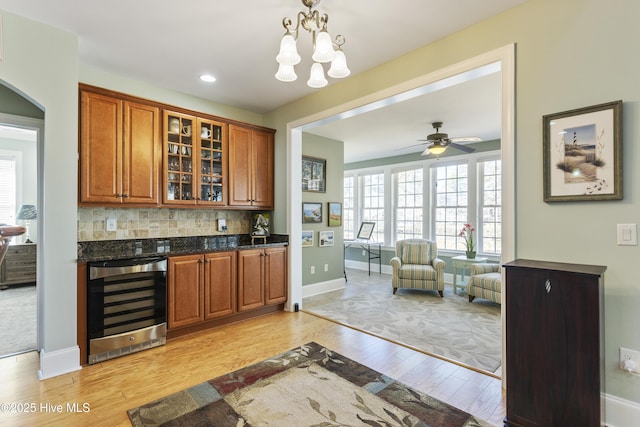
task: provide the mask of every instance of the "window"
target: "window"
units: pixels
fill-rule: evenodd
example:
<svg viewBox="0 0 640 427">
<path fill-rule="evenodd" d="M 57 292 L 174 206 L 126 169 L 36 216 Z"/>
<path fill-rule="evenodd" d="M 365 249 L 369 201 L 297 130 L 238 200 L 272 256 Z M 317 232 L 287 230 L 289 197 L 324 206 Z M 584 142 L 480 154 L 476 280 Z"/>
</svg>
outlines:
<svg viewBox="0 0 640 427">
<path fill-rule="evenodd" d="M 423 176 L 423 170 L 421 166 L 420 168 L 398 172 L 394 173 L 395 193 L 395 201 L 394 205 L 395 209 L 394 221 L 395 225 L 395 239 L 398 240 L 423 237 L 423 187 L 424 183 Z"/>
<path fill-rule="evenodd" d="M 501 253 L 501 160 L 498 159 L 479 162 L 479 181 L 481 188 L 479 199 L 479 209 L 481 217 L 481 224 L 479 237 L 479 241 L 482 252 L 487 253 L 497 254 Z"/>
<path fill-rule="evenodd" d="M 16 206 L 16 161 L 15 156 L 7 155 L 0 155 L 0 223 L 11 224 L 15 224 Z"/>
<path fill-rule="evenodd" d="M 376 223 L 371 239 L 373 241 L 380 242 L 384 242 L 384 220 L 385 216 L 384 189 L 384 173 L 376 173 L 363 176 L 362 189 L 362 208 L 362 221 L 370 221 Z"/>
<path fill-rule="evenodd" d="M 444 249 L 453 250 L 464 250 L 464 240 L 458 236 L 464 224 L 471 221 L 468 215 L 468 167 L 465 163 L 433 167 L 432 175 L 434 182 L 434 237 L 440 250 Z"/>
<path fill-rule="evenodd" d="M 501 161 L 498 152 L 484 152 L 443 160 L 431 159 L 402 164 L 393 164 L 358 170 L 345 171 L 344 187 L 345 240 L 356 233 L 362 221 L 372 221 L 376 223 L 371 239 L 393 246 L 397 240 L 412 238 L 423 238 L 437 241 L 439 251 L 450 251 L 460 255 L 465 249 L 464 240 L 458 236 L 465 223 L 471 223 L 475 228 L 474 238 L 478 254 L 501 255 L 501 190 Z"/>
<path fill-rule="evenodd" d="M 348 176 L 344 178 L 343 214 L 343 224 L 344 240 L 353 240 L 355 237 L 354 198 L 354 183 L 355 179 L 354 176 Z"/>
</svg>

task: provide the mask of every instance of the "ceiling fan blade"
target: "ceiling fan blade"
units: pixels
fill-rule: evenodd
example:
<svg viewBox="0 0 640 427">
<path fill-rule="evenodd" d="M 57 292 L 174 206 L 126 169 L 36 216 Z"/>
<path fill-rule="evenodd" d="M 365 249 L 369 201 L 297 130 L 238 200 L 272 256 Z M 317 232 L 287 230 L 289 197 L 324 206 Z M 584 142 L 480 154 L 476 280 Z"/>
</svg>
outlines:
<svg viewBox="0 0 640 427">
<path fill-rule="evenodd" d="M 451 142 L 464 143 L 477 142 L 481 142 L 482 140 L 481 138 L 477 137 L 460 137 L 456 138 L 451 138 L 450 140 Z"/>
<path fill-rule="evenodd" d="M 417 143 L 419 144 L 415 144 L 407 146 L 400 147 L 393 150 L 394 151 L 399 151 L 419 146 L 424 145 L 424 143 Z"/>
<path fill-rule="evenodd" d="M 474 148 L 463 145 L 457 144 L 453 142 L 452 142 L 448 144 L 449 146 L 457 149 L 466 153 L 470 153 L 475 151 L 475 149 Z"/>
</svg>

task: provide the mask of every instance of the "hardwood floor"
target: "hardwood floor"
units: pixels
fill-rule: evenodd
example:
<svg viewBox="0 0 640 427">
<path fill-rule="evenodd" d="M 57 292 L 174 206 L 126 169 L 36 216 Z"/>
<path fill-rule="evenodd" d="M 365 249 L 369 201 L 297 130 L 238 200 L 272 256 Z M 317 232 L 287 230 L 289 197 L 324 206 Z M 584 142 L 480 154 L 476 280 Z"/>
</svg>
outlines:
<svg viewBox="0 0 640 427">
<path fill-rule="evenodd" d="M 39 360 L 36 352 L 0 359 L 0 403 L 16 404 L 13 412 L 8 412 L 6 405 L 0 407 L 0 426 L 36 425 L 93 426 L 129 426 L 127 410 L 223 374 L 262 360 L 310 341 L 314 341 L 415 388 L 497 425 L 501 425 L 504 414 L 504 398 L 499 380 L 302 312 L 295 313 L 279 312 L 273 314 L 170 340 L 167 345 L 83 368 L 82 370 L 41 381 L 37 377 Z M 35 409 L 34 413 L 16 413 L 15 408 L 30 408 L 31 403 Z M 68 411 L 67 405 L 77 404 L 77 411 Z M 62 405 L 60 413 L 56 412 L 58 405 Z"/>
</svg>

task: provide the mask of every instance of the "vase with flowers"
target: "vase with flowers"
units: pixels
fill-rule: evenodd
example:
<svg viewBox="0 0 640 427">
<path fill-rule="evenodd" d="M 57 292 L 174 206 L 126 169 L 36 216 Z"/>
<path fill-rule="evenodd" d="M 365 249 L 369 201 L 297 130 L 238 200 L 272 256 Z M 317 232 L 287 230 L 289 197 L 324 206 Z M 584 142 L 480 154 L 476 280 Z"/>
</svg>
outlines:
<svg viewBox="0 0 640 427">
<path fill-rule="evenodd" d="M 459 237 L 463 238 L 465 243 L 466 253 L 466 257 L 469 259 L 474 259 L 476 256 L 475 245 L 473 235 L 475 229 L 472 225 L 467 223 L 463 227 L 459 234 Z"/>
</svg>

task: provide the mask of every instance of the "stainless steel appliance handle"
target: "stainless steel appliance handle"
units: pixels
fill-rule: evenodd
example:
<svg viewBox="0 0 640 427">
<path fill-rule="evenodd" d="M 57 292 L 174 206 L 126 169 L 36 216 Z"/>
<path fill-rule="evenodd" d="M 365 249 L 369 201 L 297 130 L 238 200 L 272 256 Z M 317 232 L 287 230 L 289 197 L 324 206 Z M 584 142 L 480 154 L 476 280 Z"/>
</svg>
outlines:
<svg viewBox="0 0 640 427">
<path fill-rule="evenodd" d="M 112 266 L 90 266 L 89 273 L 90 280 L 134 273 L 160 271 L 167 271 L 167 260 L 163 259 L 158 261 L 136 265 Z"/>
</svg>

